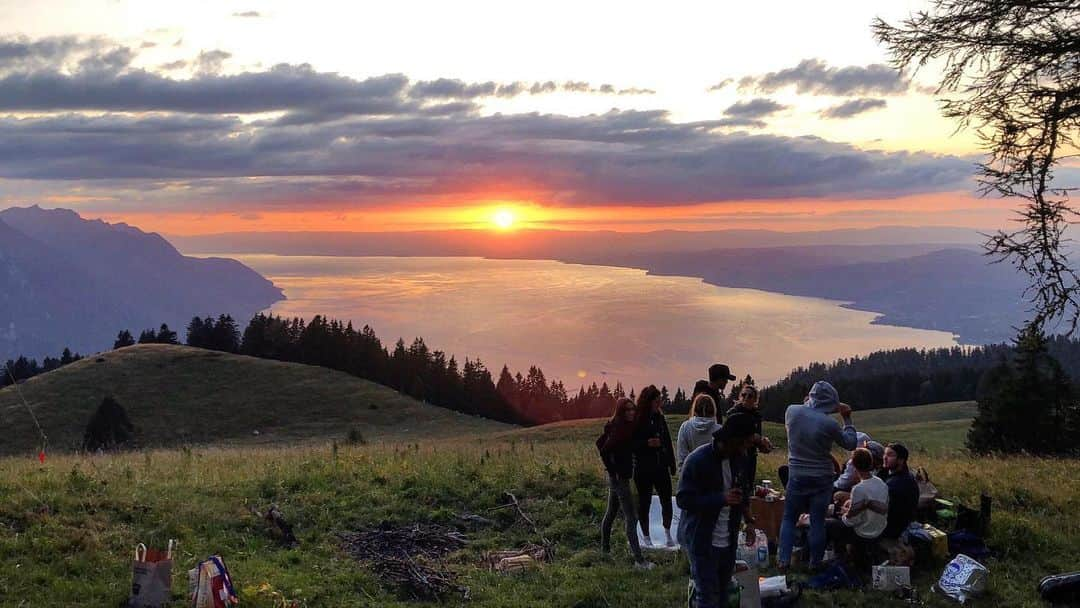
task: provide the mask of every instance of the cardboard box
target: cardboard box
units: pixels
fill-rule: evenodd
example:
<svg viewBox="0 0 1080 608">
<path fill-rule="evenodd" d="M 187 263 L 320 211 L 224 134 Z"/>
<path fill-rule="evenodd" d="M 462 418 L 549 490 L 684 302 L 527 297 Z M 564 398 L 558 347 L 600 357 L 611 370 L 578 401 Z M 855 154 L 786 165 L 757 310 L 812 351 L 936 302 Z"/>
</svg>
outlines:
<svg viewBox="0 0 1080 608">
<path fill-rule="evenodd" d="M 780 529 L 782 522 L 785 502 L 783 497 L 773 501 L 769 501 L 755 496 L 751 498 L 750 507 L 751 514 L 756 520 L 756 526 L 764 531 L 769 542 L 774 544 L 778 544 Z"/>
<path fill-rule="evenodd" d="M 872 567 L 872 588 L 876 590 L 891 591 L 904 587 L 911 587 L 910 574 L 910 568 L 906 566 L 890 566 L 887 561 L 881 565 Z"/>
</svg>

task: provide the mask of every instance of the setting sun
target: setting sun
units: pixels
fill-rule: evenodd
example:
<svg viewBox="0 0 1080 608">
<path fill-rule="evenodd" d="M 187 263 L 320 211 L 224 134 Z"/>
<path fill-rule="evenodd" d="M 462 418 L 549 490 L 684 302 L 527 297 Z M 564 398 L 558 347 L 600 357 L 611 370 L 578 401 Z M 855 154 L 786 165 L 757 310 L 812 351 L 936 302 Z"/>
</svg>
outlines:
<svg viewBox="0 0 1080 608">
<path fill-rule="evenodd" d="M 492 219 L 493 222 L 499 229 L 506 230 L 512 227 L 515 222 L 515 214 L 510 209 L 500 209 L 495 212 Z"/>
</svg>

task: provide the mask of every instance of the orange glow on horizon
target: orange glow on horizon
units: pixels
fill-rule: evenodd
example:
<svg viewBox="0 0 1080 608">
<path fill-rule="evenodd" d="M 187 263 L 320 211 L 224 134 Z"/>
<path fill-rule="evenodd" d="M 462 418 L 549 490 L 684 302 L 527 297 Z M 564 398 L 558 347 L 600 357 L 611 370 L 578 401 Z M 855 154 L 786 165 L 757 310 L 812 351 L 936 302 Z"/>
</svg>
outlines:
<svg viewBox="0 0 1080 608">
<path fill-rule="evenodd" d="M 546 206 L 529 202 L 495 200 L 459 205 L 382 207 L 358 209 L 297 210 L 201 213 L 188 211 L 169 212 L 160 210 L 101 214 L 70 205 L 86 217 L 130 224 L 144 230 L 170 235 L 189 235 L 234 232 L 294 232 L 309 231 L 378 232 L 444 230 L 479 230 L 510 233 L 515 230 L 607 230 L 631 232 L 662 230 L 694 231 L 736 229 L 760 229 L 790 232 L 871 227 L 886 225 L 964 226 L 981 229 L 993 229 L 1007 225 L 1012 207 L 1006 200 L 978 199 L 960 192 L 877 200 L 838 201 L 811 199 L 710 203 L 695 205 L 631 206 Z"/>
</svg>

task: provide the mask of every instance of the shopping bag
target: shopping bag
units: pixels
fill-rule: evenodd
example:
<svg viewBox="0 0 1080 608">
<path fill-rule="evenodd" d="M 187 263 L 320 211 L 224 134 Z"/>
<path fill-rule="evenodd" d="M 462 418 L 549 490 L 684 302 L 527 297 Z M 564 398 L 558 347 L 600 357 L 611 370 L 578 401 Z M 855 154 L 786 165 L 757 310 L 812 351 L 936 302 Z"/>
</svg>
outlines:
<svg viewBox="0 0 1080 608">
<path fill-rule="evenodd" d="M 215 555 L 199 563 L 197 567 L 188 572 L 191 608 L 226 608 L 237 605 L 239 600 L 236 594 L 228 571 L 220 557 Z"/>
<path fill-rule="evenodd" d="M 935 502 L 939 495 L 939 491 L 930 479 L 928 473 L 925 468 L 919 467 L 916 472 L 916 477 L 919 493 L 919 498 L 918 505 L 919 509 L 930 509 L 935 506 Z"/>
<path fill-rule="evenodd" d="M 872 587 L 877 590 L 890 591 L 905 587 L 910 587 L 911 583 L 910 578 L 910 568 L 905 566 L 891 566 L 886 562 L 880 565 L 872 567 Z"/>
<path fill-rule="evenodd" d="M 936 586 L 936 590 L 961 603 L 965 603 L 969 599 L 981 594 L 987 588 L 989 572 L 986 567 L 973 559 L 963 554 L 958 554 L 946 567 Z"/>
<path fill-rule="evenodd" d="M 175 541 L 169 539 L 166 553 L 156 550 L 148 550 L 146 546 L 141 543 L 136 546 L 132 570 L 132 585 L 128 604 L 129 608 L 159 608 L 169 601 L 171 594 L 171 581 L 172 557 Z"/>
</svg>

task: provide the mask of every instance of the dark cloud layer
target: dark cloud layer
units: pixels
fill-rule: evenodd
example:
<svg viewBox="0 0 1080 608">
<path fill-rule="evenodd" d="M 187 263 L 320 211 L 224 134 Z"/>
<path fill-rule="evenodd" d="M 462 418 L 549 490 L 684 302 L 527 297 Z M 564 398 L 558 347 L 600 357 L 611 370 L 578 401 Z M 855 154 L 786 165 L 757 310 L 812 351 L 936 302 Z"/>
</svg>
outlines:
<svg viewBox="0 0 1080 608">
<path fill-rule="evenodd" d="M 357 206 L 440 196 L 460 200 L 494 190 L 521 193 L 549 204 L 672 204 L 751 199 L 888 197 L 963 187 L 972 168 L 966 159 L 922 153 L 890 153 L 865 150 L 812 137 L 789 137 L 731 132 L 732 127 L 756 128 L 784 106 L 764 97 L 734 104 L 719 119 L 678 124 L 664 111 L 618 111 L 579 117 L 537 113 L 484 116 L 478 111 L 480 98 L 566 91 L 612 94 L 633 90 L 581 82 L 471 83 L 453 79 L 414 81 L 398 73 L 359 80 L 301 65 L 278 65 L 266 70 L 231 74 L 217 73 L 228 53 L 204 53 L 192 77 L 181 79 L 131 67 L 132 54 L 110 44 L 86 56 L 59 46 L 7 52 L 9 57 L 56 57 L 57 65 L 0 72 L 0 111 L 40 113 L 38 118 L 0 118 L 0 178 L 52 183 L 104 184 L 141 195 L 171 196 L 189 208 L 219 204 L 282 205 L 314 200 Z"/>
<path fill-rule="evenodd" d="M 831 119 L 846 119 L 870 111 L 883 108 L 887 106 L 887 102 L 883 99 L 865 98 L 860 98 L 847 101 L 825 109 L 820 113 L 823 117 Z"/>
<path fill-rule="evenodd" d="M 799 94 L 844 96 L 859 95 L 899 95 L 908 91 L 912 82 L 902 73 L 885 64 L 874 64 L 863 66 L 831 67 L 821 59 L 805 59 L 794 67 L 756 77 L 747 77 L 739 81 L 740 88 L 753 89 L 764 92 L 772 92 L 793 85 Z"/>
<path fill-rule="evenodd" d="M 734 103 L 725 110 L 725 114 L 729 116 L 747 118 L 760 118 L 765 117 L 786 109 L 786 106 L 767 98 L 755 98 L 755 99 Z"/>
</svg>

